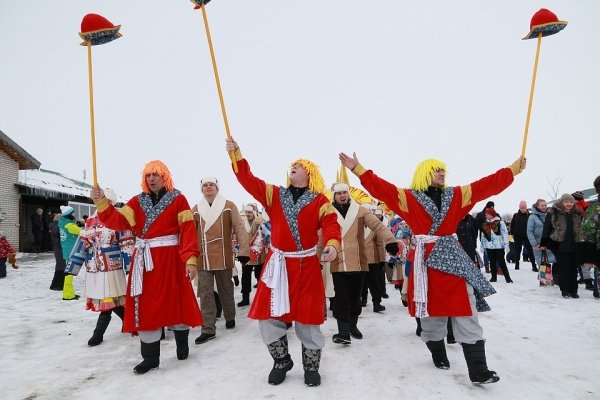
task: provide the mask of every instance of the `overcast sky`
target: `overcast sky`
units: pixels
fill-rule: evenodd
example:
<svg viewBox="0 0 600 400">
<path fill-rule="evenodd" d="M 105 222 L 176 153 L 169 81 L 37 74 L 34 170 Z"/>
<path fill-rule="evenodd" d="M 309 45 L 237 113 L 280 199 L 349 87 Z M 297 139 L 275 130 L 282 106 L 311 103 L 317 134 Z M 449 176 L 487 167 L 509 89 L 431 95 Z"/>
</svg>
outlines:
<svg viewBox="0 0 600 400">
<path fill-rule="evenodd" d="M 560 193 L 589 188 L 600 171 L 597 166 L 600 89 L 600 36 L 598 32 L 599 1 L 475 1 L 331 0 L 318 2 L 213 0 L 207 9 L 231 130 L 256 175 L 272 183 L 283 184 L 289 163 L 300 156 L 318 162 L 327 183 L 333 183 L 339 164 L 337 153 L 356 151 L 362 164 L 399 186 L 408 186 L 417 162 L 432 157 L 446 161 L 449 170 L 448 185 L 464 185 L 514 161 L 520 154 L 537 41 L 520 39 L 528 33 L 531 16 L 541 7 L 548 8 L 570 24 L 561 33 L 543 39 L 527 150 L 528 168 L 506 192 L 494 198 L 498 212 L 515 212 L 521 199 L 531 204 L 539 197 L 550 199 L 551 183 L 561 179 Z M 145 162 L 159 158 L 170 167 L 176 185 L 193 204 L 200 199 L 199 180 L 214 175 L 221 181 L 221 194 L 239 204 L 252 200 L 235 180 L 224 147 L 225 133 L 201 14 L 189 1 L 139 0 L 102 0 L 18 1 L 0 0 L 0 129 L 42 163 L 43 167 L 81 180 L 85 168 L 89 184 L 92 178 L 86 48 L 79 45 L 80 21 L 86 13 L 97 13 L 122 26 L 122 39 L 93 48 L 94 91 L 98 177 L 101 185 L 112 187 L 126 199 L 140 191 L 140 172 Z"/>
</svg>

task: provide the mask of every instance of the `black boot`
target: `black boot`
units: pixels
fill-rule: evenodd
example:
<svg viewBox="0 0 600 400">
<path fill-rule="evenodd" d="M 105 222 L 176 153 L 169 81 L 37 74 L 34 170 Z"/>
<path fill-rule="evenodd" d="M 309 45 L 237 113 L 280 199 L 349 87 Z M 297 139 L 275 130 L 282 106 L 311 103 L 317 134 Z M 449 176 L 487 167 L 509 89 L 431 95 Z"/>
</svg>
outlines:
<svg viewBox="0 0 600 400">
<path fill-rule="evenodd" d="M 97 324 L 92 336 L 88 342 L 88 346 L 96 346 L 100 344 L 103 340 L 103 336 L 110 322 L 111 318 L 111 311 L 106 312 L 102 312 L 98 317 Z"/>
<path fill-rule="evenodd" d="M 57 291 L 61 291 L 63 290 L 64 282 L 64 275 L 63 271 L 56 271 L 56 269 L 50 286 L 50 290 Z"/>
<path fill-rule="evenodd" d="M 147 343 L 140 341 L 141 345 L 141 353 L 143 361 L 134 367 L 134 372 L 138 374 L 144 374 L 150 370 L 154 369 L 159 367 L 160 353 L 160 340 L 152 343 Z"/>
<path fill-rule="evenodd" d="M 349 333 L 353 338 L 357 339 L 361 339 L 363 338 L 363 334 L 361 332 L 357 327 L 358 316 L 351 318 L 350 328 L 349 329 Z"/>
<path fill-rule="evenodd" d="M 189 329 L 184 330 L 175 330 L 174 332 L 176 344 L 176 352 L 178 360 L 184 360 L 188 358 L 189 352 L 188 338 L 189 336 Z"/>
<path fill-rule="evenodd" d="M 124 306 L 120 306 L 115 308 L 111 311 L 115 314 L 123 321 L 124 321 Z"/>
<path fill-rule="evenodd" d="M 337 321 L 338 329 L 339 333 L 332 335 L 332 341 L 335 343 L 347 345 L 351 344 L 350 331 L 350 325 L 347 321 L 342 321 L 338 319 Z"/>
<path fill-rule="evenodd" d="M 593 279 L 587 279 L 583 282 L 585 282 L 585 289 L 588 290 L 593 291 L 594 289 L 593 283 Z"/>
<path fill-rule="evenodd" d="M 291 370 L 293 366 L 293 362 L 289 354 L 287 336 L 283 336 L 278 340 L 267 345 L 267 347 L 274 361 L 273 367 L 268 376 L 268 383 L 274 385 L 279 385 L 285 380 L 287 371 Z"/>
<path fill-rule="evenodd" d="M 444 340 L 438 341 L 430 341 L 426 342 L 427 347 L 431 352 L 434 365 L 438 368 L 443 369 L 449 369 L 450 365 L 449 361 L 447 357 L 445 345 Z"/>
<path fill-rule="evenodd" d="M 416 317 L 416 319 L 415 317 L 417 325 L 416 332 L 416 336 L 420 337 L 422 332 L 421 322 L 420 318 Z"/>
<path fill-rule="evenodd" d="M 479 340 L 474 344 L 462 344 L 463 351 L 468 368 L 470 380 L 474 383 L 482 384 L 498 382 L 500 378 L 495 371 L 488 370 L 485 352 L 485 345 L 483 340 Z"/>
<path fill-rule="evenodd" d="M 249 294 L 247 293 L 242 293 L 242 300 L 236 304 L 238 305 L 236 306 L 241 307 L 246 306 L 250 304 L 249 298 Z"/>
<path fill-rule="evenodd" d="M 373 307 L 373 311 L 377 313 L 381 312 L 386 310 L 386 307 L 382 305 L 380 304 L 382 303 L 374 303 Z"/>
<path fill-rule="evenodd" d="M 304 370 L 304 384 L 311 387 L 315 386 L 319 386 L 321 383 L 321 378 L 319 372 L 318 372 L 320 364 L 321 354 L 321 349 L 308 349 L 302 345 L 302 358 Z"/>
</svg>

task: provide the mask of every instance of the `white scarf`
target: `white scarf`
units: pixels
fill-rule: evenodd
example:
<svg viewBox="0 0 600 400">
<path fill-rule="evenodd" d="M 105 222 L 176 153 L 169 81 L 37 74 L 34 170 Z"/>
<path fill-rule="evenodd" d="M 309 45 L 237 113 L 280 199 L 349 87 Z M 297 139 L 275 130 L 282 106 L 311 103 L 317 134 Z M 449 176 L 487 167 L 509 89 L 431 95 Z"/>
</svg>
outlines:
<svg viewBox="0 0 600 400">
<path fill-rule="evenodd" d="M 440 238 L 440 236 L 428 235 L 414 235 L 415 245 L 415 253 L 412 272 L 414 275 L 414 298 L 413 298 L 416 307 L 415 316 L 421 318 L 429 316 L 427 309 L 428 299 L 427 293 L 428 291 L 428 283 L 427 268 L 425 260 L 425 244 L 434 243 Z"/>
<path fill-rule="evenodd" d="M 201 217 L 205 222 L 204 229 L 203 227 L 204 232 L 208 231 L 213 224 L 218 220 L 222 213 L 225 207 L 226 199 L 222 195 L 218 194 L 213 200 L 212 207 L 205 198 L 201 199 L 197 206 L 198 208 L 198 212 Z"/>
<path fill-rule="evenodd" d="M 271 247 L 272 253 L 266 265 L 261 279 L 267 287 L 271 289 L 270 308 L 271 317 L 279 317 L 290 312 L 289 287 L 286 263 L 286 258 L 303 258 L 316 255 L 316 246 L 310 249 L 293 252 L 284 252 L 272 246 Z"/>
</svg>

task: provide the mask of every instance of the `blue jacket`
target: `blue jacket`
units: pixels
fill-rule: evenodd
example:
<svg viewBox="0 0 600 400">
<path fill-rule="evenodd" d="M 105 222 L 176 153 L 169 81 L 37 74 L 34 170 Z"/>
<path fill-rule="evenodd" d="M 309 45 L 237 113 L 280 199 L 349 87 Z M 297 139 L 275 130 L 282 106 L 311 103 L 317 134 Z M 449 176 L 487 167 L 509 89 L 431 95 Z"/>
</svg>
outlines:
<svg viewBox="0 0 600 400">
<path fill-rule="evenodd" d="M 60 241 L 63 253 L 63 256 L 65 260 L 69 259 L 77 238 L 82 228 L 76 225 L 75 220 L 73 220 L 63 216 L 61 216 L 58 222 L 60 237 Z"/>
</svg>

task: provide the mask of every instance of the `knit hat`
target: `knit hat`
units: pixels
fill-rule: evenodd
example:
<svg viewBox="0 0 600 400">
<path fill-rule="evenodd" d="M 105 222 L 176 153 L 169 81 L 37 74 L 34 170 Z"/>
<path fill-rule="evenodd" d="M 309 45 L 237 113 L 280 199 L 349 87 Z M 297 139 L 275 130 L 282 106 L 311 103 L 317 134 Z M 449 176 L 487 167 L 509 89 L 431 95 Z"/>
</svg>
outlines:
<svg viewBox="0 0 600 400">
<path fill-rule="evenodd" d="M 593 185 L 597 193 L 600 193 L 600 176 L 599 176 L 597 177 L 596 177 L 593 183 Z"/>
<path fill-rule="evenodd" d="M 200 183 L 201 183 L 202 186 L 205 183 L 214 183 L 218 190 L 220 190 L 220 186 L 218 181 L 216 177 L 206 177 L 202 179 Z"/>
<path fill-rule="evenodd" d="M 519 203 L 519 209 L 525 209 L 527 208 L 527 204 L 526 201 L 522 200 Z"/>
<path fill-rule="evenodd" d="M 74 213 L 74 211 L 73 207 L 69 206 L 60 206 L 61 215 L 66 216 L 70 215 Z"/>
<path fill-rule="evenodd" d="M 495 205 L 496 204 L 492 201 L 489 201 L 487 202 L 485 207 L 487 208 L 489 207 L 493 208 Z"/>
<path fill-rule="evenodd" d="M 571 201 L 575 202 L 575 197 L 568 193 L 565 193 L 561 195 L 560 200 L 561 203 L 565 201 Z"/>
<path fill-rule="evenodd" d="M 151 174 L 157 174 L 161 176 L 164 181 L 164 186 L 168 192 L 172 192 L 174 189 L 174 185 L 171 174 L 168 168 L 162 161 L 158 160 L 154 160 L 149 162 L 145 165 L 141 175 L 141 187 L 143 192 L 148 193 L 151 191 L 146 181 L 146 177 Z"/>
<path fill-rule="evenodd" d="M 332 193 L 345 192 L 349 192 L 349 187 L 347 184 L 343 183 L 335 183 L 332 188 Z"/>
<path fill-rule="evenodd" d="M 496 212 L 493 207 L 489 207 L 485 209 L 485 214 L 494 217 L 498 214 Z"/>
<path fill-rule="evenodd" d="M 571 194 L 576 201 L 583 200 L 585 196 L 583 192 L 581 191 L 577 191 Z"/>
</svg>

